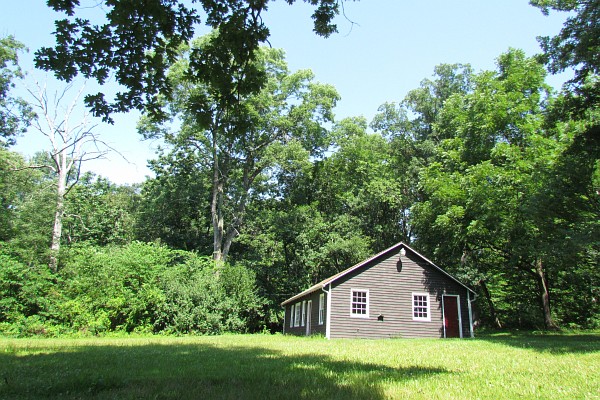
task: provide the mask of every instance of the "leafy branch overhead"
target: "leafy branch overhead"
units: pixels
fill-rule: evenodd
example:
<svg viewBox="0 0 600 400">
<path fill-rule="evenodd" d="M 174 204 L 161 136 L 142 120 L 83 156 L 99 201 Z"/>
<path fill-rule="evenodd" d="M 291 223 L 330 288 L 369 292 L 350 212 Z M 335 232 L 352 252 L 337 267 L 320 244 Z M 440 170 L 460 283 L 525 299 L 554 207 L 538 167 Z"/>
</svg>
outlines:
<svg viewBox="0 0 600 400">
<path fill-rule="evenodd" d="M 551 73 L 558 73 L 571 69 L 575 71 L 574 77 L 568 84 L 570 93 L 578 95 L 570 98 L 567 104 L 568 108 L 577 114 L 598 106 L 600 100 L 600 0 L 568 0 L 531 0 L 530 4 L 541 9 L 544 14 L 548 15 L 551 10 L 569 13 L 561 31 L 554 37 L 538 37 L 543 53 L 542 58 Z"/>
<path fill-rule="evenodd" d="M 83 5 L 79 0 L 47 0 L 48 7 L 65 14 L 65 18 L 55 21 L 56 46 L 40 48 L 36 53 L 36 67 L 48 71 L 53 71 L 60 80 L 71 81 L 79 74 L 103 84 L 114 74 L 114 79 L 125 89 L 110 100 L 105 99 L 104 92 L 86 96 L 85 101 L 95 115 L 112 123 L 111 114 L 117 112 L 125 112 L 132 109 L 145 110 L 156 118 L 165 118 L 158 100 L 159 94 L 171 98 L 174 87 L 167 74 L 169 67 L 176 61 L 178 48 L 193 39 L 197 26 L 203 21 L 208 26 L 221 32 L 213 52 L 232 57 L 238 65 L 246 65 L 255 59 L 257 48 L 268 40 L 269 32 L 260 15 L 268 9 L 268 0 L 204 0 L 191 3 L 175 0 L 152 0 L 141 2 L 125 0 L 106 0 L 94 2 L 95 6 L 105 11 L 105 15 L 99 15 L 96 21 L 76 16 Z M 332 21 L 339 11 L 339 0 L 304 0 L 316 7 L 313 16 L 315 33 L 326 37 L 337 31 Z M 191 64 L 198 66 L 194 73 L 201 74 L 222 75 L 218 64 L 210 65 L 192 60 Z M 265 82 L 257 81 L 258 88 Z M 296 0 L 286 0 L 290 5 Z M 201 7 L 193 8 L 199 2 Z"/>
</svg>

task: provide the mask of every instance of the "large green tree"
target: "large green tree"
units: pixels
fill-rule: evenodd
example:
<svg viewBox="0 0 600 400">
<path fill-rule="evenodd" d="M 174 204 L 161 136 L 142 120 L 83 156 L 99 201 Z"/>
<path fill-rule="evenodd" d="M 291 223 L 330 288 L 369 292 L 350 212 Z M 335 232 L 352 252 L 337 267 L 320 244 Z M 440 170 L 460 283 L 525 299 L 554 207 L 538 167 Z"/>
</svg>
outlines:
<svg viewBox="0 0 600 400">
<path fill-rule="evenodd" d="M 557 171 L 564 167 L 563 158 L 570 147 L 577 130 L 582 128 L 566 123 L 556 130 L 548 129 L 545 112 L 551 99 L 544 80 L 545 74 L 542 65 L 517 50 L 511 50 L 498 58 L 498 71 L 485 71 L 476 75 L 474 92 L 450 97 L 445 104 L 435 128 L 446 138 L 437 148 L 436 161 L 422 171 L 421 184 L 426 199 L 413 207 L 417 239 L 420 247 L 451 264 L 469 266 L 475 269 L 471 275 L 486 294 L 490 281 L 494 286 L 490 292 L 508 291 L 502 299 L 513 322 L 523 316 L 535 323 L 536 313 L 530 304 L 539 304 L 541 320 L 547 328 L 557 327 L 551 308 L 551 289 L 561 286 L 560 275 L 568 268 L 574 268 L 560 252 L 570 240 L 567 225 L 590 216 L 590 210 L 567 217 L 568 223 L 560 219 L 562 205 L 577 203 L 581 196 L 590 195 L 594 163 L 579 170 L 586 173 L 573 183 L 570 191 L 562 190 L 556 185 Z M 529 292 L 537 293 L 537 303 L 526 297 Z"/>
<path fill-rule="evenodd" d="M 547 16 L 551 11 L 567 12 L 567 19 L 557 36 L 538 38 L 544 51 L 542 58 L 551 73 L 574 70 L 574 77 L 564 85 L 563 94 L 551 107 L 547 127 L 565 137 L 568 130 L 569 145 L 559 157 L 553 180 L 549 184 L 553 189 L 547 191 L 546 199 L 552 201 L 553 207 L 549 208 L 554 218 L 563 223 L 565 234 L 575 246 L 567 251 L 575 257 L 567 262 L 597 267 L 597 255 L 600 250 L 600 243 L 589 238 L 598 237 L 600 182 L 600 125 L 598 115 L 600 100 L 600 1 L 530 0 L 531 4 L 540 8 Z M 570 278 L 581 277 L 565 281 L 565 288 L 576 281 L 592 299 L 598 294 L 598 279 L 595 273 L 568 274 Z M 598 308 L 589 307 L 572 313 L 579 320 L 589 320 L 589 312 Z M 598 304 L 592 300 L 589 304 Z"/>
<path fill-rule="evenodd" d="M 195 60 L 188 55 L 206 51 L 210 54 L 221 32 L 216 32 L 195 42 L 179 63 L 173 67 L 171 79 L 178 84 L 173 101 L 168 102 L 170 116 L 181 122 L 174 132 L 148 118 L 141 122 L 141 131 L 147 136 L 162 136 L 172 145 L 174 154 L 196 153 L 198 173 L 210 173 L 211 179 L 210 205 L 213 239 L 213 255 L 216 260 L 225 259 L 233 242 L 243 224 L 247 206 L 252 200 L 267 194 L 270 177 L 297 157 L 319 156 L 329 144 L 327 132 L 323 124 L 333 119 L 332 109 L 339 96 L 333 87 L 313 82 L 313 73 L 305 70 L 292 73 L 288 70 L 282 51 L 264 48 L 259 51 L 251 69 L 264 73 L 267 79 L 263 89 L 257 93 L 241 90 L 232 82 L 236 80 L 240 71 L 217 80 L 210 73 L 199 80 L 188 74 Z M 213 58 L 215 63 L 233 68 L 231 58 Z M 188 156 L 180 161 L 187 162 Z"/>
</svg>

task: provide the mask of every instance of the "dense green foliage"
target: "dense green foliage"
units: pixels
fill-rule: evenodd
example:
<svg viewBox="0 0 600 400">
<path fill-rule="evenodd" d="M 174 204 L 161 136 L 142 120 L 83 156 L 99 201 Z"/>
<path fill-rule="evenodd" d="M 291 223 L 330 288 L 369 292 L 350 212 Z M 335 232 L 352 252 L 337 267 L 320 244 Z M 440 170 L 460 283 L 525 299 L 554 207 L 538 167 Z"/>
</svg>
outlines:
<svg viewBox="0 0 600 400">
<path fill-rule="evenodd" d="M 483 326 L 533 328 L 596 327 L 600 325 L 600 137 L 599 127 L 597 38 L 581 28 L 588 22 L 596 30 L 597 2 L 531 1 L 541 8 L 573 11 L 558 37 L 542 39 L 545 57 L 530 57 L 513 48 L 498 57 L 496 70 L 475 73 L 468 64 L 440 65 L 401 101 L 384 103 L 371 122 L 360 116 L 334 121 L 337 92 L 329 85 L 314 82 L 311 71 L 289 71 L 282 50 L 259 48 L 264 27 L 256 17 L 266 2 L 244 9 L 245 2 L 202 2 L 207 11 L 217 4 L 233 5 L 211 11 L 207 21 L 219 29 L 186 45 L 195 14 L 175 1 L 156 3 L 157 9 L 142 10 L 128 2 L 114 1 L 105 28 L 89 28 L 89 21 L 59 22 L 57 52 L 45 48 L 37 57 L 50 69 L 62 65 L 65 79 L 80 73 L 100 79 L 127 60 L 111 59 L 112 64 L 90 57 L 84 42 L 69 37 L 82 27 L 88 41 L 107 39 L 103 46 L 122 39 L 121 25 L 130 18 L 145 18 L 152 27 L 140 43 L 124 43 L 133 63 L 116 78 L 130 91 L 111 106 L 100 97 L 89 100 L 99 114 L 147 106 L 138 128 L 144 136 L 163 138 L 165 146 L 150 163 L 155 176 L 136 186 L 120 186 L 89 173 L 70 181 L 68 196 L 64 197 L 60 258 L 51 252 L 56 174 L 38 167 L 48 155 L 40 154 L 28 160 L 6 148 L 14 133 L 30 122 L 25 107 L 20 116 L 0 114 L 4 140 L 0 150 L 0 332 L 11 335 L 128 332 L 183 334 L 277 330 L 281 322 L 281 301 L 399 241 L 406 241 L 477 291 L 477 322 Z M 19 75 L 16 53 L 22 47 L 11 38 L 2 41 L 3 97 Z M 574 67 L 577 75 L 558 94 L 545 83 L 546 73 L 542 59 L 552 73 Z M 338 1 L 310 1 L 324 13 L 316 21 L 329 21 Z M 51 5 L 72 15 L 76 1 L 51 1 Z M 258 35 L 247 40 L 236 36 L 247 29 Z M 151 18 L 155 12 L 167 19 L 163 26 Z"/>
<path fill-rule="evenodd" d="M 167 333 L 179 334 L 188 333 L 215 334 L 225 332 L 244 332 L 260 330 L 264 325 L 264 310 L 261 298 L 257 296 L 254 274 L 241 266 L 222 265 L 217 268 L 211 260 L 194 254 L 171 250 L 161 245 L 133 242 L 124 246 L 72 246 L 63 256 L 63 266 L 57 274 L 52 274 L 47 266 L 34 267 L 23 264 L 10 254 L 0 253 L 0 295 L 0 332 L 7 335 L 24 336 L 35 334 L 55 336 L 62 333 L 99 334 L 113 331 L 122 332 Z"/>
</svg>

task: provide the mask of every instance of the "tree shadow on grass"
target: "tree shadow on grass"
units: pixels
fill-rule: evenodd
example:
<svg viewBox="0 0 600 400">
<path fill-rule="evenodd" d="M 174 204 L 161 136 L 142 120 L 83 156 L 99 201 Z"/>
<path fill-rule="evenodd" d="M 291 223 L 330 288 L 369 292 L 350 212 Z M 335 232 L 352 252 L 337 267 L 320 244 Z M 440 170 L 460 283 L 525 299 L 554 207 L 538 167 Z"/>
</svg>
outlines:
<svg viewBox="0 0 600 400">
<path fill-rule="evenodd" d="M 523 349 L 530 349 L 541 352 L 545 352 L 553 354 L 570 354 L 568 353 L 580 354 L 600 352 L 600 334 L 569 334 L 553 333 L 543 334 L 521 333 L 508 333 L 478 337 L 478 339 L 493 343 L 497 343 Z"/>
<path fill-rule="evenodd" d="M 74 399 L 148 399 L 302 399 L 315 398 L 338 399 L 384 399 L 383 383 L 418 380 L 451 372 L 440 368 L 409 367 L 395 368 L 378 364 L 340 361 L 319 354 L 289 355 L 273 350 L 254 347 L 233 347 L 221 348 L 205 344 L 178 344 L 168 345 L 151 344 L 140 346 L 92 346 L 70 347 L 61 352 L 19 356 L 12 354 L 0 354 L 0 398 L 21 399 L 57 398 Z"/>
</svg>

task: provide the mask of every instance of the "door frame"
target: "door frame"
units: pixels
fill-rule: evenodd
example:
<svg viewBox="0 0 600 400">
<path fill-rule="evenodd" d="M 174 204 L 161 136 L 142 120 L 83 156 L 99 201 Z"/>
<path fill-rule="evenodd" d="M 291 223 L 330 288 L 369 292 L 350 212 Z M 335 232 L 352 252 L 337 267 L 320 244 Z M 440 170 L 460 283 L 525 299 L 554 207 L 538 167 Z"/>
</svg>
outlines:
<svg viewBox="0 0 600 400">
<path fill-rule="evenodd" d="M 443 328 L 444 338 L 446 338 L 447 337 L 446 332 L 446 322 L 444 302 L 445 297 L 452 297 L 456 299 L 458 319 L 459 335 L 460 338 L 464 338 L 463 337 L 462 318 L 461 313 L 460 295 L 444 294 L 442 294 L 442 316 Z"/>
</svg>

